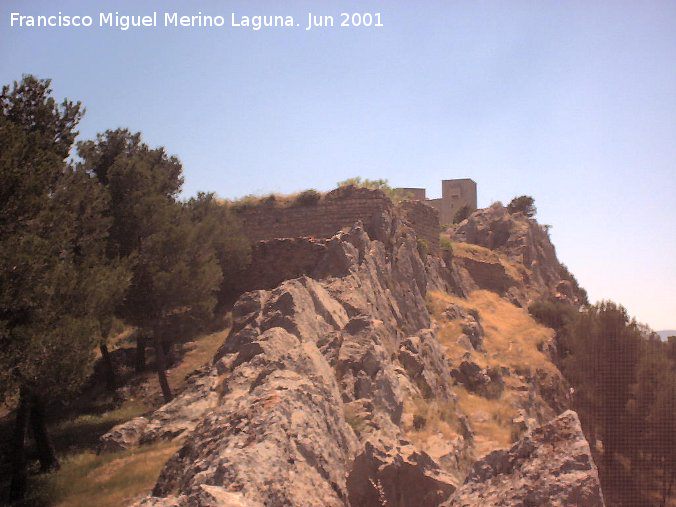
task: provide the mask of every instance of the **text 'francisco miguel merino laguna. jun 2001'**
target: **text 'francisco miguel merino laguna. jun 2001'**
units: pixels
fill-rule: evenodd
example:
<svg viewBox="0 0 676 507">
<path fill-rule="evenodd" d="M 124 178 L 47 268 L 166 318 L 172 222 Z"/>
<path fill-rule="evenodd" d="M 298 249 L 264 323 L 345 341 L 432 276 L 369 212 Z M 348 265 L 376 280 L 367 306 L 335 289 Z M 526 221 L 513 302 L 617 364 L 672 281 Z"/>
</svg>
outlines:
<svg viewBox="0 0 676 507">
<path fill-rule="evenodd" d="M 40 29 L 58 28 L 83 29 L 95 27 L 118 29 L 124 32 L 131 29 L 176 28 L 226 28 L 245 29 L 256 31 L 273 28 L 282 29 L 302 29 L 309 31 L 314 29 L 339 28 L 380 28 L 384 26 L 381 12 L 342 12 L 331 14 L 317 14 L 310 12 L 300 15 L 242 15 L 234 12 L 226 14 L 205 14 L 201 12 L 190 14 L 182 14 L 178 12 L 154 12 L 146 14 L 121 14 L 117 12 L 100 12 L 94 15 L 86 14 L 65 14 L 61 12 L 54 14 L 24 14 L 20 12 L 10 12 L 9 28 Z"/>
</svg>

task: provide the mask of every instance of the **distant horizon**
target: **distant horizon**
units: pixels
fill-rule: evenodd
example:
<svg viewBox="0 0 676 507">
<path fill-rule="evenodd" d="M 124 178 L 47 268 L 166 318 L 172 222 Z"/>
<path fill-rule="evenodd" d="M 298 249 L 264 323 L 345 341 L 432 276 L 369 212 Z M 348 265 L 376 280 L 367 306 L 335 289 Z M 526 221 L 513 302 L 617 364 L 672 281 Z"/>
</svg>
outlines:
<svg viewBox="0 0 676 507">
<path fill-rule="evenodd" d="M 164 147 L 184 162 L 186 198 L 203 189 L 231 199 L 249 194 L 289 193 L 307 188 L 326 190 L 347 177 L 385 178 L 395 187 L 425 187 L 429 198 L 441 196 L 441 180 L 468 177 L 477 182 L 479 206 L 525 194 L 535 198 L 540 223 L 552 225 L 551 235 L 559 256 L 594 300 L 610 299 L 624 305 L 631 315 L 655 329 L 676 329 L 676 263 L 672 260 L 676 247 L 676 68 L 676 3 L 660 1 L 606 5 L 579 2 L 497 3 L 328 0 L 320 3 L 301 0 L 273 6 L 261 0 L 189 3 L 173 0 L 38 0 L 29 3 L 9 0 L 0 5 L 0 81 L 6 85 L 28 73 L 53 80 L 54 97 L 81 100 L 88 111 L 81 124 L 80 139 L 88 139 L 105 130 L 123 127 L 142 132 L 147 144 Z M 210 14 L 291 14 L 302 25 L 308 13 L 337 15 L 342 11 L 381 12 L 383 28 L 322 30 L 298 28 L 236 29 L 157 28 L 120 30 L 113 28 L 10 28 L 10 13 L 28 15 L 115 13 L 144 14 L 155 10 Z"/>
</svg>

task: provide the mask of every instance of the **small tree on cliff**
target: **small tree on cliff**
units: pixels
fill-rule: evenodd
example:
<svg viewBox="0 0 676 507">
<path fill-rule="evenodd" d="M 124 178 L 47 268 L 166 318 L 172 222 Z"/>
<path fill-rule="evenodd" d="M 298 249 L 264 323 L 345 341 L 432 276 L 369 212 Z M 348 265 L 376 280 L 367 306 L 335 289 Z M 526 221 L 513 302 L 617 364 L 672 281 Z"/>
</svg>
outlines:
<svg viewBox="0 0 676 507">
<path fill-rule="evenodd" d="M 158 376 L 165 400 L 169 401 L 172 396 L 165 372 L 166 367 L 165 354 L 169 349 L 176 330 L 208 318 L 216 302 L 215 295 L 219 287 L 222 276 L 214 251 L 213 235 L 216 231 L 205 225 L 193 223 L 189 212 L 176 199 L 182 185 L 182 167 L 177 158 L 168 156 L 163 148 L 152 149 L 142 142 L 140 134 L 121 129 L 100 134 L 95 140 L 79 144 L 82 166 L 104 184 L 110 195 L 110 214 L 113 220 L 108 247 L 108 256 L 124 258 L 131 266 L 132 280 L 123 305 L 120 309 L 120 316 L 140 328 L 137 350 L 137 369 L 142 370 L 145 364 L 145 341 L 147 336 L 153 336 Z"/>
<path fill-rule="evenodd" d="M 458 209 L 453 218 L 453 224 L 457 224 L 468 218 L 471 214 L 472 212 L 471 208 L 467 205 L 465 205 Z"/>
<path fill-rule="evenodd" d="M 516 197 L 508 204 L 507 208 L 510 214 L 520 213 L 522 213 L 529 218 L 532 218 L 536 215 L 537 211 L 534 200 L 531 196 L 524 195 Z"/>
<path fill-rule="evenodd" d="M 20 394 L 12 445 L 13 472 L 10 497 L 14 501 L 24 495 L 26 484 L 26 462 L 24 448 L 26 426 L 30 421 L 43 471 L 58 468 L 59 464 L 47 433 L 44 417 L 46 402 L 76 393 L 90 371 L 96 337 L 102 332 L 100 323 L 107 318 L 106 311 L 114 307 L 126 284 L 125 269 L 110 264 L 104 254 L 109 223 L 103 215 L 105 196 L 97 182 L 65 162 L 77 132 L 76 127 L 82 115 L 81 105 L 66 100 L 58 105 L 51 96 L 50 81 L 27 76 L 19 83 L 4 87 L 0 96 L 0 396 Z"/>
</svg>

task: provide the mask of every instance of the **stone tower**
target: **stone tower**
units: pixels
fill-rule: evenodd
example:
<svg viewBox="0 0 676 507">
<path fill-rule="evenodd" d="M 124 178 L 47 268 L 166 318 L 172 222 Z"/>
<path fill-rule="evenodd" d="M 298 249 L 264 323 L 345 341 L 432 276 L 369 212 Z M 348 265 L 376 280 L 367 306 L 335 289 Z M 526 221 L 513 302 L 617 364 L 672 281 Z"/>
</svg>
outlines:
<svg viewBox="0 0 676 507">
<path fill-rule="evenodd" d="M 469 206 L 472 211 L 477 210 L 477 184 L 471 179 L 467 178 L 463 179 L 442 180 L 442 204 L 439 210 L 440 214 L 440 222 L 443 224 L 450 224 L 458 210 L 464 206 Z"/>
<path fill-rule="evenodd" d="M 438 210 L 440 222 L 443 225 L 451 224 L 454 217 L 458 210 L 466 205 L 473 211 L 477 209 L 477 184 L 471 179 L 466 178 L 462 179 L 456 179 L 442 180 L 442 197 L 437 199 L 426 199 L 426 193 L 424 188 L 404 188 L 398 189 L 405 192 L 410 199 L 424 201 Z"/>
</svg>

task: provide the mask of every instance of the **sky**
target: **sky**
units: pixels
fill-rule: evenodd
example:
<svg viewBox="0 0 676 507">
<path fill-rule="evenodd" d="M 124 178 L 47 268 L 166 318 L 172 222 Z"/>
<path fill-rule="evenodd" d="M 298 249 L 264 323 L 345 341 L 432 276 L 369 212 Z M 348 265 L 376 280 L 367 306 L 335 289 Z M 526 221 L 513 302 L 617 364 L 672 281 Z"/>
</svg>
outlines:
<svg viewBox="0 0 676 507">
<path fill-rule="evenodd" d="M 227 198 L 274 192 L 289 193 L 309 187 L 327 191 L 348 177 L 386 178 L 392 186 L 425 187 L 430 197 L 440 197 L 442 179 L 469 177 L 477 181 L 480 207 L 527 193 L 535 198 L 540 222 L 553 225 L 551 234 L 559 256 L 588 291 L 592 300 L 611 299 L 624 304 L 632 315 L 656 329 L 676 329 L 676 1 L 376 1 L 274 1 L 70 0 L 0 1 L 0 82 L 9 83 L 27 73 L 52 79 L 55 96 L 81 100 L 88 110 L 80 128 L 82 140 L 110 128 L 125 127 L 141 132 L 148 144 L 164 146 L 184 162 L 186 198 L 203 189 Z M 231 16 L 272 14 L 291 15 L 302 26 L 254 31 L 241 28 L 146 28 L 124 31 L 112 28 L 10 28 L 10 13 L 46 15 L 61 14 L 98 16 L 99 12 L 205 14 Z M 382 28 L 304 29 L 308 12 L 340 18 L 340 12 L 381 12 Z"/>
</svg>

